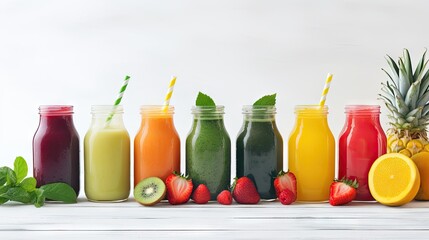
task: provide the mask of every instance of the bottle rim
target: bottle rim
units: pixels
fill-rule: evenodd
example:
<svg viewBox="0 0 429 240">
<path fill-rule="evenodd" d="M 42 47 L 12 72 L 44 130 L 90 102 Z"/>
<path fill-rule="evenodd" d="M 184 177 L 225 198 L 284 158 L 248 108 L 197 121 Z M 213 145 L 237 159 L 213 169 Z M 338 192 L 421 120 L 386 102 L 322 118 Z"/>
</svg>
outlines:
<svg viewBox="0 0 429 240">
<path fill-rule="evenodd" d="M 192 112 L 192 114 L 210 114 L 208 115 L 217 114 L 221 115 L 225 114 L 225 110 L 224 112 L 225 107 L 222 105 L 218 105 L 214 106 L 193 106 L 191 110 Z"/>
<path fill-rule="evenodd" d="M 174 106 L 170 105 L 164 111 L 164 105 L 141 105 L 140 108 L 140 114 L 145 115 L 172 115 L 176 112 L 173 111 L 175 110 Z"/>
<path fill-rule="evenodd" d="M 244 105 L 242 108 L 242 114 L 247 115 L 259 115 L 274 114 L 278 113 L 275 111 L 277 110 L 275 106 L 271 105 L 256 105 L 258 106 L 250 105 Z"/>
<path fill-rule="evenodd" d="M 39 108 L 39 114 L 42 115 L 58 116 L 61 115 L 71 115 L 74 113 L 73 110 L 73 105 L 40 105 Z"/>
<path fill-rule="evenodd" d="M 345 113 L 348 114 L 366 115 L 371 114 L 380 114 L 380 109 L 381 109 L 380 105 L 346 105 L 345 108 Z"/>
<path fill-rule="evenodd" d="M 296 105 L 295 108 L 295 114 L 306 115 L 324 115 L 328 114 L 328 109 L 329 109 L 327 105 L 322 106 L 314 104 L 312 105 Z"/>
<path fill-rule="evenodd" d="M 116 114 L 120 114 L 124 113 L 124 109 L 122 105 L 92 105 L 91 108 L 91 113 L 94 114 L 109 114 L 111 113 Z"/>
</svg>

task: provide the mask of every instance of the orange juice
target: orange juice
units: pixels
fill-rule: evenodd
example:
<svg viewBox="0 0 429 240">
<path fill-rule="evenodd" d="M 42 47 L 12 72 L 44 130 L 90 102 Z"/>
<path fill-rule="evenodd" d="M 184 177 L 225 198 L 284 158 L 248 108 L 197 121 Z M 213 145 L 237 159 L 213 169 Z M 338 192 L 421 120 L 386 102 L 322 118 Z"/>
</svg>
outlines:
<svg viewBox="0 0 429 240">
<path fill-rule="evenodd" d="M 141 113 L 142 117 L 141 126 L 134 140 L 134 185 L 136 185 L 142 180 L 148 177 L 158 177 L 165 181 L 168 175 L 175 171 L 180 172 L 180 140 L 173 121 L 174 107 L 169 106 L 167 110 L 163 111 L 163 106 L 141 106 Z"/>
<path fill-rule="evenodd" d="M 304 105 L 295 107 L 296 118 L 296 122 L 289 139 L 288 148 L 288 162 L 289 170 L 295 174 L 297 179 L 297 201 L 325 201 L 329 199 L 330 184 L 333 182 L 335 175 L 335 140 L 329 128 L 327 120 L 328 110 L 327 106 L 321 107 L 318 105 Z"/>
</svg>

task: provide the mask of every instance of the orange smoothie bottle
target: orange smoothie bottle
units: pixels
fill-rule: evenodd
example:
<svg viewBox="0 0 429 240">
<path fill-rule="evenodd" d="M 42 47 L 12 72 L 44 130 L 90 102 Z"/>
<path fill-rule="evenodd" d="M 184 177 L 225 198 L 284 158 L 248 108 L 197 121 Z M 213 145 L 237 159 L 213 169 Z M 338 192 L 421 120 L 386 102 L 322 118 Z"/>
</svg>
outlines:
<svg viewBox="0 0 429 240">
<path fill-rule="evenodd" d="M 297 181 L 297 200 L 314 202 L 323 201 L 327 201 L 329 197 L 330 186 L 334 179 L 335 175 L 335 141 L 327 121 L 328 110 L 327 106 L 320 107 L 319 105 L 303 105 L 295 107 L 296 118 L 296 122 L 289 139 L 288 148 L 288 162 L 289 170 L 295 174 Z"/>
<path fill-rule="evenodd" d="M 142 119 L 140 128 L 134 140 L 134 186 L 147 177 L 158 177 L 165 181 L 168 175 L 175 171 L 180 172 L 180 139 L 174 125 L 173 118 L 174 110 L 174 106 L 169 106 L 166 111 L 163 110 L 163 106 L 142 106 L 141 111 Z"/>
</svg>

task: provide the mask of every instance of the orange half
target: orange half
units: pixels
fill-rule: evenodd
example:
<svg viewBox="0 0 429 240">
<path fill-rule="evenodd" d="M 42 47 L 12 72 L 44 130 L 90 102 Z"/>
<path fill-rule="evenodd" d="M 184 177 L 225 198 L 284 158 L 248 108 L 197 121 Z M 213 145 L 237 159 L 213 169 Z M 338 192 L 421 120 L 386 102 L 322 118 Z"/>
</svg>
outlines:
<svg viewBox="0 0 429 240">
<path fill-rule="evenodd" d="M 370 192 L 375 199 L 382 204 L 390 206 L 401 206 L 413 200 L 419 190 L 420 184 L 420 177 L 418 169 L 414 162 L 408 157 L 402 154 L 396 153 L 390 153 L 381 156 L 374 162 L 369 172 L 368 179 Z"/>
</svg>

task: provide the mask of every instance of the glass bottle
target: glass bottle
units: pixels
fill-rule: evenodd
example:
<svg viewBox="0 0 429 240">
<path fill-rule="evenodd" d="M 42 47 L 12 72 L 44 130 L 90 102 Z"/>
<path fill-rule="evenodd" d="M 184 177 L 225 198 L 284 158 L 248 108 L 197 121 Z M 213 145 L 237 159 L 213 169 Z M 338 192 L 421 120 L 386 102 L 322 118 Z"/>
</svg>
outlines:
<svg viewBox="0 0 429 240">
<path fill-rule="evenodd" d="M 380 106 L 376 105 L 348 105 L 345 107 L 346 119 L 345 124 L 339 138 L 339 179 L 346 177 L 353 180 L 357 179 L 359 186 L 357 190 L 356 200 L 367 201 L 373 201 L 374 199 L 369 191 L 368 182 L 368 173 L 374 161 L 380 156 L 386 153 L 386 136 L 380 124 L 379 116 L 380 114 Z"/>
<path fill-rule="evenodd" d="M 79 169 L 79 136 L 75 128 L 73 121 L 73 106 L 65 105 L 46 105 L 39 107 L 40 120 L 39 125 L 35 133 L 33 140 L 33 175 L 37 181 L 37 187 L 47 184 L 57 182 L 63 182 L 68 184 L 73 188 L 77 195 L 79 194 L 79 178 L 80 174 Z"/>
<path fill-rule="evenodd" d="M 275 199 L 277 198 L 274 186 L 274 180 L 280 170 L 283 170 L 283 139 L 277 128 L 275 118 L 276 110 L 275 106 L 243 106 L 243 124 L 236 141 L 236 176 L 239 178 L 243 176 L 247 176 L 253 180 L 262 199 Z"/>
<path fill-rule="evenodd" d="M 115 107 L 110 105 L 101 106 L 97 105 L 92 107 L 92 122 L 90 127 L 85 136 L 84 145 L 85 186 L 85 193 L 89 201 L 104 202 L 118 202 L 127 200 L 130 190 L 130 139 L 123 122 L 123 107 L 119 106 Z M 111 121 L 106 120 L 111 117 Z"/>
</svg>

